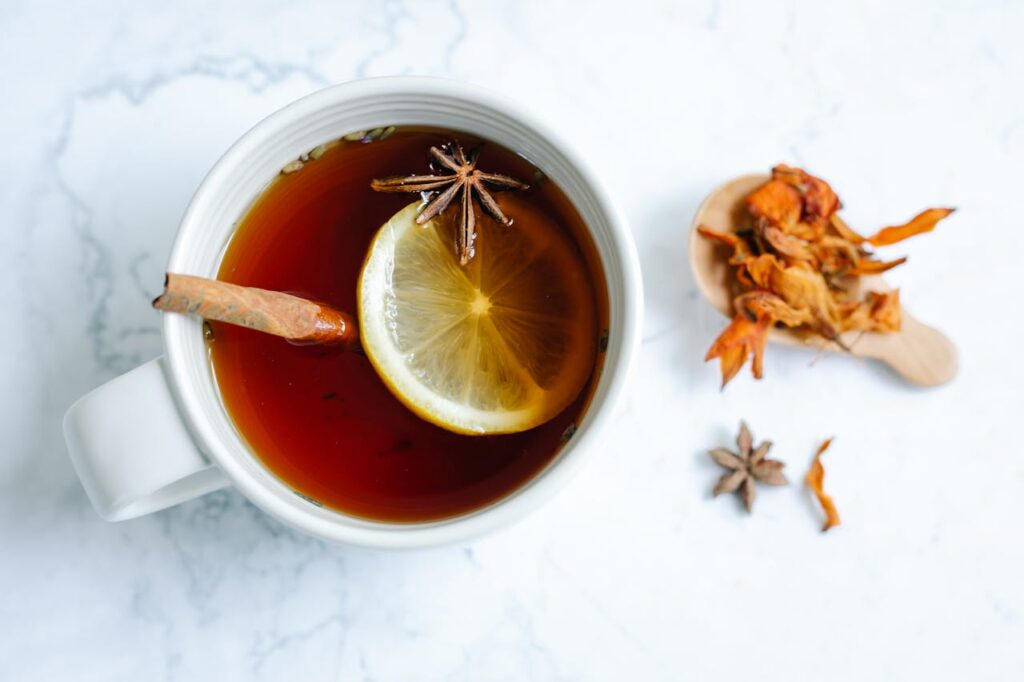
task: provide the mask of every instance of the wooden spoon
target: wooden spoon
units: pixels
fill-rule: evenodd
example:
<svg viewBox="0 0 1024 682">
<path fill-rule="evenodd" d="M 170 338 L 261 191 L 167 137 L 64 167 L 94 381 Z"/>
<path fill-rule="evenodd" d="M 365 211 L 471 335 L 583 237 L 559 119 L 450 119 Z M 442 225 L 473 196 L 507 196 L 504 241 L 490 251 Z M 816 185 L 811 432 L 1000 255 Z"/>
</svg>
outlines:
<svg viewBox="0 0 1024 682">
<path fill-rule="evenodd" d="M 770 178 L 765 175 L 755 174 L 738 177 L 724 184 L 709 194 L 696 213 L 689 241 L 689 260 L 699 289 L 714 307 L 728 317 L 732 317 L 733 268 L 728 265 L 728 250 L 718 243 L 701 237 L 696 229 L 700 224 L 717 231 L 729 232 L 744 224 L 745 211 L 744 200 L 747 195 Z M 840 338 L 854 356 L 876 359 L 884 363 L 909 382 L 923 386 L 939 386 L 949 381 L 958 373 L 957 349 L 944 334 L 912 317 L 904 308 L 902 312 L 901 331 L 892 333 L 848 332 Z M 769 338 L 773 342 L 810 347 L 831 352 L 847 353 L 836 344 L 814 337 L 801 337 L 786 329 L 772 328 Z M 891 289 L 880 275 L 859 277 L 861 289 L 884 291 Z"/>
</svg>

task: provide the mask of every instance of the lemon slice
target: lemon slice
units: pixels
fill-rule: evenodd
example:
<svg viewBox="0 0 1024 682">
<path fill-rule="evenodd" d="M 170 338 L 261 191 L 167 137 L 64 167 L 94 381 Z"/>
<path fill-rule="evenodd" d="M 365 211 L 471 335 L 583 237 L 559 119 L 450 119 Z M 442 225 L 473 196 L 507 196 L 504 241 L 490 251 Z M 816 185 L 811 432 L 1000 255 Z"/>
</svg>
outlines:
<svg viewBox="0 0 1024 682">
<path fill-rule="evenodd" d="M 474 259 L 460 267 L 454 247 L 457 209 L 419 226 L 415 221 L 422 204 L 409 204 L 380 228 L 370 247 L 359 281 L 358 308 L 362 346 L 380 376 L 395 396 L 420 417 L 449 430 L 467 434 L 513 433 L 533 428 L 556 416 L 579 395 L 593 370 L 597 343 L 595 303 L 586 267 L 578 251 L 557 226 L 528 201 L 509 194 L 502 196 L 502 209 L 515 219 L 510 228 L 480 215 Z"/>
</svg>

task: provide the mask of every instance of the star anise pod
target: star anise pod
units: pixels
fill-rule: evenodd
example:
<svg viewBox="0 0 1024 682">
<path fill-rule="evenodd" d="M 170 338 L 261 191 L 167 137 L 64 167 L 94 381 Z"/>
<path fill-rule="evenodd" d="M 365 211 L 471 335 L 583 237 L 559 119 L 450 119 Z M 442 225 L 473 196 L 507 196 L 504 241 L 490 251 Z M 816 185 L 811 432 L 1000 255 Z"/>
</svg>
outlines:
<svg viewBox="0 0 1024 682">
<path fill-rule="evenodd" d="M 486 173 L 476 168 L 479 151 L 479 146 L 467 154 L 456 140 L 440 147 L 432 146 L 429 153 L 439 166 L 440 174 L 416 175 L 372 180 L 371 186 L 375 191 L 390 192 L 436 192 L 417 217 L 416 222 L 421 225 L 445 211 L 461 192 L 461 206 L 460 227 L 456 240 L 456 248 L 461 265 L 465 265 L 474 257 L 474 244 L 476 237 L 476 218 L 473 207 L 474 197 L 486 213 L 506 227 L 512 225 L 512 220 L 504 214 L 487 188 L 487 184 L 495 190 L 515 189 L 524 190 L 530 186 L 506 175 Z"/>
<path fill-rule="evenodd" d="M 708 452 L 715 462 L 729 470 L 720 478 L 713 491 L 714 496 L 739 491 L 748 513 L 751 511 L 756 492 L 755 482 L 776 486 L 787 485 L 788 481 L 782 472 L 784 462 L 765 458 L 773 443 L 766 441 L 754 448 L 752 435 L 746 423 L 741 420 L 739 433 L 736 441 L 739 452 L 734 453 L 722 448 L 715 448 Z"/>
</svg>

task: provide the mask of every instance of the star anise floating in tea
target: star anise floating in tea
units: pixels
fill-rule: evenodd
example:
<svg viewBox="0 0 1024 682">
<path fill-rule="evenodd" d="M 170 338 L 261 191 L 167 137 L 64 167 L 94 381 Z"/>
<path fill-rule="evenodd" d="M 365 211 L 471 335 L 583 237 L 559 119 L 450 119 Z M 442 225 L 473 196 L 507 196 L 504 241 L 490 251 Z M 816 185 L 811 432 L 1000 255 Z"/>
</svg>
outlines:
<svg viewBox="0 0 1024 682">
<path fill-rule="evenodd" d="M 739 433 L 736 440 L 738 454 L 722 448 L 716 448 L 709 451 L 711 458 L 718 464 L 728 470 L 719 480 L 713 491 L 714 496 L 738 491 L 748 512 L 752 512 L 752 507 L 756 494 L 756 483 L 777 486 L 787 485 L 788 481 L 782 472 L 784 462 L 766 458 L 772 445 L 771 441 L 764 441 L 755 448 L 753 444 L 753 437 L 745 421 L 741 421 Z"/>
<path fill-rule="evenodd" d="M 762 378 L 763 356 L 769 330 L 774 326 L 785 326 L 800 334 L 817 336 L 848 350 L 839 336 L 845 332 L 894 332 L 900 330 L 901 314 L 898 290 L 859 292 L 859 276 L 880 274 L 906 261 L 906 257 L 883 262 L 865 247 L 893 244 L 911 236 L 931 231 L 936 224 L 954 211 L 948 208 L 930 208 L 903 225 L 887 227 L 869 237 L 859 235 L 836 214 L 842 203 L 828 183 L 797 168 L 780 165 L 772 169 L 772 178 L 745 198 L 746 225 L 739 225 L 735 231 L 721 232 L 699 225 L 700 235 L 723 243 L 732 250 L 728 264 L 734 268 L 735 318 L 709 348 L 705 360 L 719 358 L 723 388 L 753 355 L 752 370 L 755 378 Z"/>
<path fill-rule="evenodd" d="M 476 168 L 479 152 L 479 147 L 466 152 L 459 143 L 454 141 L 440 147 L 432 146 L 429 152 L 438 166 L 438 174 L 414 175 L 373 180 L 371 186 L 374 190 L 384 192 L 428 192 L 435 193 L 418 216 L 416 222 L 421 225 L 444 212 L 453 202 L 460 195 L 460 225 L 457 235 L 456 248 L 461 266 L 466 264 L 474 257 L 474 244 L 476 237 L 476 217 L 473 206 L 474 198 L 488 215 L 506 227 L 512 225 L 512 219 L 504 214 L 489 190 L 528 189 L 529 185 L 509 176 L 484 172 Z"/>
</svg>

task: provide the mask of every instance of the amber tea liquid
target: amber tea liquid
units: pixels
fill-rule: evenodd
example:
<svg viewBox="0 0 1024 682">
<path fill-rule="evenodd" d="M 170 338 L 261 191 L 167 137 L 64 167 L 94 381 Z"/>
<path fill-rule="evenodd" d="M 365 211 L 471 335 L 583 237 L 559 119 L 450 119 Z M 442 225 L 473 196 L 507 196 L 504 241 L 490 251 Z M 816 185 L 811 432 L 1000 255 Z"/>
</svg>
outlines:
<svg viewBox="0 0 1024 682">
<path fill-rule="evenodd" d="M 324 347 L 302 346 L 241 327 L 212 323 L 211 360 L 223 401 L 238 431 L 265 466 L 298 494 L 320 505 L 369 519 L 404 522 L 426 521 L 454 516 L 486 506 L 522 486 L 554 458 L 586 408 L 603 354 L 582 394 L 556 418 L 530 431 L 512 435 L 468 436 L 455 434 L 421 420 L 391 395 L 364 355 Z M 383 194 L 370 190 L 371 179 L 427 171 L 428 148 L 457 138 L 468 147 L 479 142 L 470 136 L 440 130 L 400 129 L 382 141 L 341 141 L 294 173 L 280 175 L 255 202 L 239 224 L 222 261 L 217 278 L 237 284 L 290 292 L 355 313 L 357 280 L 369 245 L 379 227 L 416 197 L 403 194 Z M 606 287 L 597 252 L 578 214 L 558 187 L 538 175 L 532 164 L 497 144 L 484 145 L 479 165 L 487 171 L 511 175 L 532 184 L 527 194 L 576 244 L 588 267 L 591 291 L 598 313 L 595 344 L 607 325 Z M 481 227 L 479 240 L 488 238 Z"/>
</svg>

